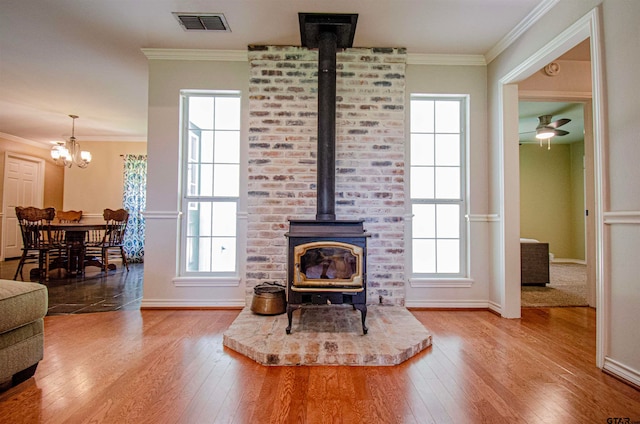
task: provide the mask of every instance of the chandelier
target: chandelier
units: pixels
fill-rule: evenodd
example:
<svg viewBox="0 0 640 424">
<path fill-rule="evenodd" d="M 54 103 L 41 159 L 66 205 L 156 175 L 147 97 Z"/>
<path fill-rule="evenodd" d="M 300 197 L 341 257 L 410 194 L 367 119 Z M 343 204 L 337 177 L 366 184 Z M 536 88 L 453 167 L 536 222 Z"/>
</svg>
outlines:
<svg viewBox="0 0 640 424">
<path fill-rule="evenodd" d="M 80 168 L 86 168 L 92 160 L 92 154 L 88 151 L 81 151 L 79 142 L 75 139 L 75 120 L 79 117 L 76 115 L 69 115 L 72 119 L 72 134 L 68 141 L 69 142 L 59 142 L 51 148 L 51 156 L 55 163 L 70 168 L 74 164 Z"/>
</svg>

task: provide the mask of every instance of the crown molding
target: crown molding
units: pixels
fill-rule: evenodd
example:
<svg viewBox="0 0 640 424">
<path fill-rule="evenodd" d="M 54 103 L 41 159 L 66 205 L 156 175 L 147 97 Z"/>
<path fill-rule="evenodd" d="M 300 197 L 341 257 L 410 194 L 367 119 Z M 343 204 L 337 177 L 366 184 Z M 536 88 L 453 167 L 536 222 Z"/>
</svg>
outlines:
<svg viewBox="0 0 640 424">
<path fill-rule="evenodd" d="M 140 51 L 150 60 L 178 60 L 211 61 L 223 61 L 248 62 L 248 54 L 246 50 L 224 50 L 202 49 L 172 49 L 150 48 L 144 48 Z"/>
<path fill-rule="evenodd" d="M 407 54 L 407 64 L 414 65 L 430 65 L 453 66 L 486 66 L 486 62 L 484 56 L 480 55 L 446 54 Z"/>
<path fill-rule="evenodd" d="M 195 49 L 170 49 L 146 48 L 141 50 L 146 57 L 150 60 L 190 60 L 213 61 L 229 61 L 244 62 L 248 61 L 248 52 L 243 50 L 217 50 Z M 467 66 L 486 66 L 484 55 L 477 55 L 430 54 L 407 54 L 407 63 L 417 65 Z"/>
<path fill-rule="evenodd" d="M 495 58 L 505 50 L 526 31 L 530 28 L 560 1 L 558 0 L 544 0 L 537 6 L 504 37 L 484 55 L 487 64 L 492 62 Z"/>
<path fill-rule="evenodd" d="M 43 142 L 39 142 L 12 135 L 7 133 L 0 132 L 0 138 L 5 140 L 19 143 L 28 145 L 46 150 L 51 149 L 52 144 Z"/>
</svg>

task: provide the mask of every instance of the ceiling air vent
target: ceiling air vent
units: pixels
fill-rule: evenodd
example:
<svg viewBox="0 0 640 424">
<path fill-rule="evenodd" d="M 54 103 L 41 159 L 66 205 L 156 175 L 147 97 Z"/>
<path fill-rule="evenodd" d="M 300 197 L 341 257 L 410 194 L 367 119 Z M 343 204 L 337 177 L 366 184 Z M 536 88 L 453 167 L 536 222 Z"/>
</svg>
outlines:
<svg viewBox="0 0 640 424">
<path fill-rule="evenodd" d="M 178 20 L 185 31 L 208 31 L 231 32 L 224 15 L 219 13 L 213 14 L 189 13 L 183 13 L 173 12 L 173 14 Z"/>
</svg>

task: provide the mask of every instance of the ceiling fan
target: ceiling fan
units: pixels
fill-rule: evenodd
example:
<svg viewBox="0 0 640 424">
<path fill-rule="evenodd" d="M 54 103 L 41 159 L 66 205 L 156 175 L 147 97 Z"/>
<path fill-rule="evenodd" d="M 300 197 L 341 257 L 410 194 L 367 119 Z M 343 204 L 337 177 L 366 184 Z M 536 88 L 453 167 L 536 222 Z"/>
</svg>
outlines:
<svg viewBox="0 0 640 424">
<path fill-rule="evenodd" d="M 558 128 L 570 122 L 572 120 L 567 118 L 562 118 L 552 122 L 551 123 L 552 115 L 542 115 L 538 117 L 539 122 L 535 130 L 536 131 L 530 131 L 520 134 L 525 134 L 535 132 L 535 137 L 540 140 L 540 144 L 542 147 L 542 140 L 547 140 L 548 145 L 548 149 L 550 149 L 550 139 L 554 136 L 563 136 L 569 134 L 569 132 Z"/>
</svg>

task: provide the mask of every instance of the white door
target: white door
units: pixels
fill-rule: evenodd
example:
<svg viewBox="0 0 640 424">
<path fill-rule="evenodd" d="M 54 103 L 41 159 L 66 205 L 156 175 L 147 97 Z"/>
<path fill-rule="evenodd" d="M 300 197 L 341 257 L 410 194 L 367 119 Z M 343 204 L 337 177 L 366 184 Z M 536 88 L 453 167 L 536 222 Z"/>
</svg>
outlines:
<svg viewBox="0 0 640 424">
<path fill-rule="evenodd" d="M 16 218 L 15 211 L 15 206 L 29 206 L 42 207 L 44 184 L 44 160 L 10 153 L 5 153 L 5 163 L 3 201 L 4 206 L 3 217 L 3 230 L 2 234 L 3 244 L 3 259 L 18 257 L 22 254 L 22 240 L 19 225 Z"/>
</svg>

